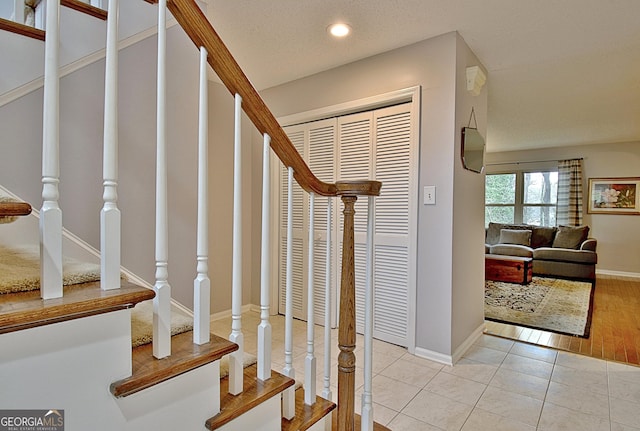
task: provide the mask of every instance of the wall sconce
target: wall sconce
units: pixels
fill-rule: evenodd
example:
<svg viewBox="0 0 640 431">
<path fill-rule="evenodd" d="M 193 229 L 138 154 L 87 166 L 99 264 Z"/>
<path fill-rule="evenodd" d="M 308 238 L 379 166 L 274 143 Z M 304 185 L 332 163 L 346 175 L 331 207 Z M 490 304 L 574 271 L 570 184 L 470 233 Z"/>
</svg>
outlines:
<svg viewBox="0 0 640 431">
<path fill-rule="evenodd" d="M 471 92 L 475 96 L 479 95 L 486 81 L 486 75 L 479 66 L 466 67 L 467 90 Z"/>
</svg>

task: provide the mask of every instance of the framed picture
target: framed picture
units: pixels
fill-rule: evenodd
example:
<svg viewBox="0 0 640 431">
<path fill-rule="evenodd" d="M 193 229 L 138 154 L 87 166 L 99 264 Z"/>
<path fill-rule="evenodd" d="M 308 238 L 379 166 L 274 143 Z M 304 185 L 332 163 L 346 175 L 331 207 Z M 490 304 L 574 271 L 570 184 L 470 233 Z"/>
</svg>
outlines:
<svg viewBox="0 0 640 431">
<path fill-rule="evenodd" d="M 593 214 L 621 214 L 640 215 L 640 178 L 636 177 L 621 177 L 617 178 L 589 178 L 589 199 L 587 212 Z"/>
</svg>

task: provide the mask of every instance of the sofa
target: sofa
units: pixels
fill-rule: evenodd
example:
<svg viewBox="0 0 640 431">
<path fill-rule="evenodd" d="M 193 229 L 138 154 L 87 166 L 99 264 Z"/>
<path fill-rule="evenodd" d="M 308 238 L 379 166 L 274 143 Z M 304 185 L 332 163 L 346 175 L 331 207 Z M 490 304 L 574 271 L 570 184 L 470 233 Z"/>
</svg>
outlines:
<svg viewBox="0 0 640 431">
<path fill-rule="evenodd" d="M 589 226 L 568 227 L 570 226 L 548 227 L 519 224 L 490 223 L 485 233 L 485 253 L 497 255 L 532 257 L 533 275 L 551 276 L 562 278 L 586 280 L 595 281 L 595 269 L 597 262 L 597 240 L 589 237 Z"/>
</svg>

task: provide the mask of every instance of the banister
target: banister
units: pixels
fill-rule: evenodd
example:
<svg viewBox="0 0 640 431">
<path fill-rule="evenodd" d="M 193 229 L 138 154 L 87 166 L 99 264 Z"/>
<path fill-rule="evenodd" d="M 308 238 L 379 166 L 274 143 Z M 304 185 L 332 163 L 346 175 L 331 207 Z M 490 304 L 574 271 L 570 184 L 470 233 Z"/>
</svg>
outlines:
<svg viewBox="0 0 640 431">
<path fill-rule="evenodd" d="M 355 395 L 355 257 L 355 238 L 354 225 L 355 203 L 359 196 L 379 196 L 382 182 L 371 180 L 324 182 L 315 176 L 233 57 L 204 14 L 193 0 L 166 0 L 167 7 L 198 49 L 203 46 L 208 53 L 207 61 L 233 96 L 242 101 L 242 108 L 261 134 L 270 137 L 269 145 L 288 170 L 289 192 L 293 177 L 306 192 L 323 196 L 340 197 L 344 204 L 342 271 L 340 286 L 340 318 L 338 340 L 340 352 L 338 358 L 338 401 L 337 420 L 341 431 L 353 431 L 355 423 L 354 407 Z M 294 377 L 291 355 L 291 297 L 290 276 L 291 243 L 287 240 L 287 308 L 285 324 L 285 376 Z M 295 414 L 295 406 L 289 394 L 283 394 L 283 417 L 289 419 Z M 291 221 L 291 194 L 289 197 L 287 220 Z M 287 238 L 292 238 L 291 224 L 289 224 Z M 158 0 L 144 0 L 156 4 Z"/>
<path fill-rule="evenodd" d="M 271 147 L 286 167 L 292 167 L 294 171 L 294 178 L 306 192 L 313 192 L 322 196 L 361 195 L 379 195 L 381 183 L 374 181 L 366 181 L 331 183 L 323 182 L 315 176 L 297 151 L 280 125 L 233 57 L 202 11 L 193 0 L 167 0 L 167 6 L 174 17 L 197 47 L 204 46 L 208 52 L 208 62 L 217 74 L 232 95 L 239 94 L 242 98 L 244 111 L 262 135 L 267 134 L 271 137 Z M 158 0 L 144 0 L 155 4 Z"/>
</svg>

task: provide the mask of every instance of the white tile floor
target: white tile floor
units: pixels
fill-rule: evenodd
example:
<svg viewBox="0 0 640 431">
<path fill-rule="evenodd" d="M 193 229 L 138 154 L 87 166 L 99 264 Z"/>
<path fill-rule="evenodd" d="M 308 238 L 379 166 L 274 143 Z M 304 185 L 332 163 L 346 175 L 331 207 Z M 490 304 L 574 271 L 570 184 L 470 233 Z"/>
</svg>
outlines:
<svg viewBox="0 0 640 431">
<path fill-rule="evenodd" d="M 640 430 L 640 368 L 596 359 L 491 336 L 483 335 L 454 367 L 447 366 L 411 355 L 404 348 L 374 340 L 373 395 L 375 420 L 395 431 L 407 430 L 416 431 L 424 430 L 503 431 L 536 430 L 625 431 Z M 306 323 L 294 320 L 294 364 L 297 379 L 303 380 L 306 351 Z M 274 346 L 273 355 L 273 369 L 281 370 L 284 362 L 284 319 L 280 316 L 272 317 Z M 259 322 L 259 313 L 249 312 L 242 315 L 246 351 L 254 353 L 256 344 L 256 327 Z M 356 354 L 359 366 L 356 381 L 356 409 L 358 413 L 362 388 L 362 338 L 358 336 Z M 334 399 L 336 395 L 337 333 L 334 329 L 332 333 L 332 388 Z M 323 345 L 322 340 L 314 346 L 318 365 L 317 392 L 322 392 Z M 212 331 L 226 337 L 230 332 L 230 318 L 213 322 Z M 322 339 L 323 328 L 316 327 L 317 341 Z"/>
</svg>

